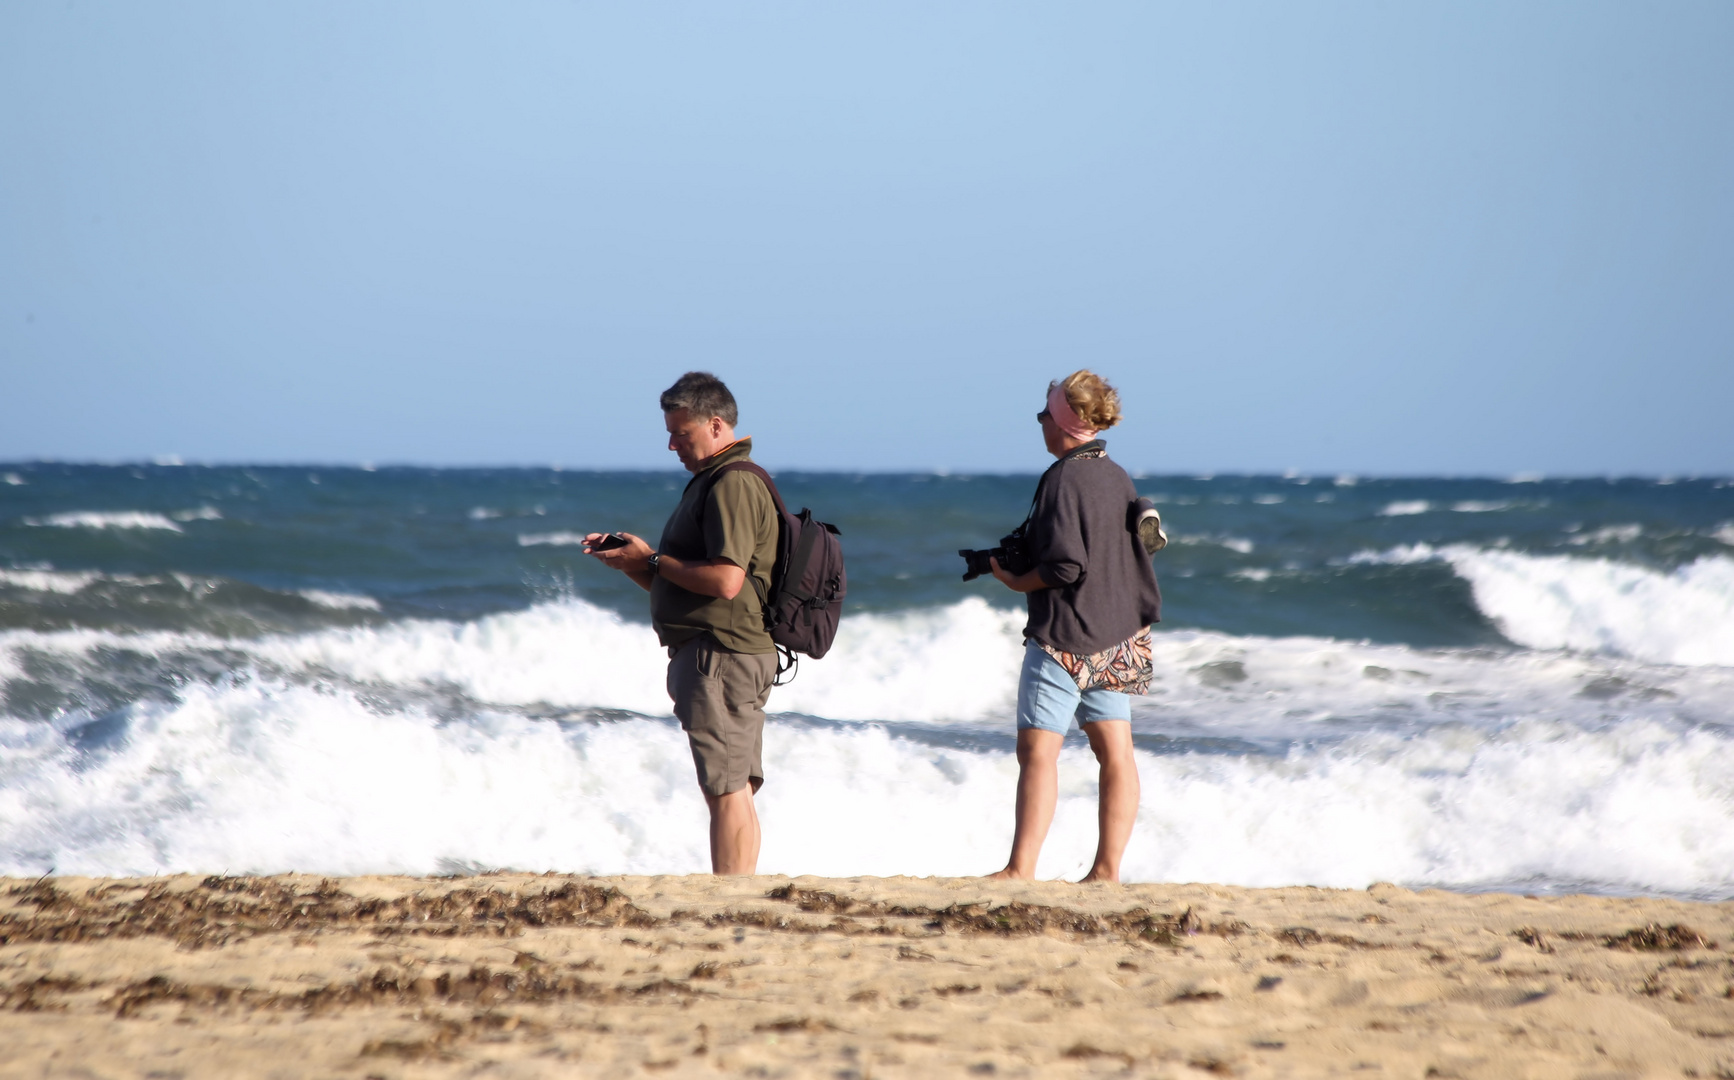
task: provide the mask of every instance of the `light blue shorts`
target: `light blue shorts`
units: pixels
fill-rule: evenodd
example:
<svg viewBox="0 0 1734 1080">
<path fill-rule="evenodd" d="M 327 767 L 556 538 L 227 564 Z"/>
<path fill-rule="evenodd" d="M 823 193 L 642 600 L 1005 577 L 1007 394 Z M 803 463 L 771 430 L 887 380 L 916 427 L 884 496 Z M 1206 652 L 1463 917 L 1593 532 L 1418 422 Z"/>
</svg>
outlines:
<svg viewBox="0 0 1734 1080">
<path fill-rule="evenodd" d="M 1018 687 L 1017 728 L 1046 730 L 1063 735 L 1069 731 L 1075 719 L 1080 724 L 1109 720 L 1130 720 L 1130 699 L 1128 694 L 1102 689 L 1080 691 L 1070 674 L 1035 642 L 1026 642 L 1025 654 Z"/>
</svg>

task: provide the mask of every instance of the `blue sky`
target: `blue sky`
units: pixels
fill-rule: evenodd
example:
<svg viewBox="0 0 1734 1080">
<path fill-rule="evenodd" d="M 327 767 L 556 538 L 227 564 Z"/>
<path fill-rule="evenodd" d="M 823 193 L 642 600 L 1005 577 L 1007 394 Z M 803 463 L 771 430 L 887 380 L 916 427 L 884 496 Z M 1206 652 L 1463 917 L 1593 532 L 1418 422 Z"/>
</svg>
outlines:
<svg viewBox="0 0 1734 1080">
<path fill-rule="evenodd" d="M 716 4 L 168 3 L 7 4 L 0 8 L 0 459 L 512 463 L 668 468 L 655 394 L 686 368 L 714 369 L 734 386 L 761 458 L 780 468 L 1026 470 L 1043 461 L 1033 416 L 1049 379 L 1088 365 L 1123 388 L 1128 420 L 1110 441 L 1117 459 L 1144 471 L 1734 473 L 1734 4 L 1717 3 Z"/>
</svg>

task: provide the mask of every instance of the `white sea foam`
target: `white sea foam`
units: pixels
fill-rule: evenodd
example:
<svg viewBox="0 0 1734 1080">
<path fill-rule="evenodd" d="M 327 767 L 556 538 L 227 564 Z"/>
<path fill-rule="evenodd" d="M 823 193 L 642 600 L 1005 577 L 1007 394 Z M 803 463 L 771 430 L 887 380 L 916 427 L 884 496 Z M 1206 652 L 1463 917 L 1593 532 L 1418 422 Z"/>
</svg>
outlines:
<svg viewBox="0 0 1734 1080">
<path fill-rule="evenodd" d="M 336 610 L 356 609 L 378 611 L 381 607 L 379 601 L 369 596 L 312 589 L 298 590 L 298 595 L 321 607 Z"/>
<path fill-rule="evenodd" d="M 0 481 L 11 486 L 21 486 L 27 483 L 24 478 L 15 472 L 7 472 L 0 475 Z"/>
<path fill-rule="evenodd" d="M 498 518 L 502 516 L 502 512 L 492 508 L 482 506 L 478 506 L 471 509 L 468 513 L 468 517 L 472 520 L 486 520 Z"/>
<path fill-rule="evenodd" d="M 248 646 L 255 655 L 280 667 L 320 669 L 364 681 L 407 687 L 445 686 L 458 688 L 476 700 L 504 705 L 614 708 L 667 716 L 670 710 L 663 682 L 666 658 L 649 626 L 629 622 L 607 611 L 574 599 L 462 623 L 439 620 L 406 620 L 385 625 L 265 639 Z"/>
<path fill-rule="evenodd" d="M 1426 500 L 1408 500 L 1406 501 L 1393 501 L 1378 512 L 1379 516 L 1407 516 L 1428 513 L 1432 508 L 1432 504 Z"/>
<path fill-rule="evenodd" d="M 408 686 L 456 686 L 477 700 L 504 705 L 617 708 L 655 715 L 669 714 L 665 683 L 667 656 L 651 629 L 577 599 L 462 623 L 422 620 L 264 640 L 245 647 L 277 666 L 332 671 L 358 680 Z M 890 614 L 862 614 L 844 620 L 832 650 L 823 660 L 802 659 L 799 678 L 775 692 L 774 709 L 839 719 L 922 720 L 976 720 L 1008 708 L 1021 655 L 1022 616 L 973 598 L 948 608 Z"/>
<path fill-rule="evenodd" d="M 77 746 L 71 714 L 56 722 L 0 720 L 0 873 L 142 873 L 175 870 L 438 871 L 457 864 L 607 872 L 688 872 L 704 868 L 703 810 L 662 683 L 667 659 L 647 627 L 571 598 L 467 623 L 421 620 L 244 641 L 192 633 L 0 632 L 0 679 L 15 677 L 26 654 L 97 665 L 113 650 L 167 658 L 204 650 L 241 657 L 237 679 L 188 683 L 177 701 L 137 703 L 106 747 Z M 1132 879 L 1358 886 L 1379 879 L 1464 885 L 1531 879 L 1696 893 L 1734 891 L 1734 668 L 1661 666 L 1585 653 L 1423 649 L 1309 638 L 1258 638 L 1166 629 L 1156 634 L 1156 684 L 1133 708 L 1138 729 L 1230 748 L 1238 738 L 1277 752 L 1139 753 L 1147 798 L 1125 868 Z M 772 694 L 773 712 L 831 718 L 817 723 L 775 718 L 766 736 L 765 871 L 831 873 L 980 873 L 1004 861 L 1016 768 L 1009 740 L 1022 615 L 973 599 L 944 608 L 846 618 L 833 653 Z M 1061 804 L 1040 872 L 1075 875 L 1094 847 L 1093 764 L 1083 749 L 1063 754 Z M 627 708 L 651 719 L 560 724 L 519 715 L 512 705 Z M 454 688 L 477 703 L 455 718 L 434 708 Z"/>
<path fill-rule="evenodd" d="M 1261 505 L 1273 505 L 1285 502 L 1285 496 L 1278 494 L 1260 494 L 1253 497 L 1253 503 Z"/>
<path fill-rule="evenodd" d="M 517 539 L 520 546 L 536 546 L 540 545 L 559 546 L 570 546 L 583 545 L 585 534 L 568 531 L 557 532 L 530 534 L 520 534 Z"/>
<path fill-rule="evenodd" d="M 1504 500 L 1487 501 L 1471 500 L 1466 500 L 1453 503 L 1450 509 L 1456 512 L 1469 513 L 1478 513 L 1497 512 L 1512 508 L 1518 504 L 1512 501 Z"/>
<path fill-rule="evenodd" d="M 977 597 L 947 607 L 889 614 L 856 615 L 842 621 L 833 651 L 820 661 L 803 660 L 800 674 L 792 684 L 775 692 L 777 709 L 836 719 L 929 721 L 972 720 L 1008 715 L 1015 701 L 1015 682 L 1022 659 L 1024 612 L 993 608 Z"/>
<path fill-rule="evenodd" d="M 1658 663 L 1734 665 L 1734 557 L 1707 556 L 1668 572 L 1614 560 L 1531 554 L 1458 545 L 1439 547 L 1416 543 L 1381 553 L 1363 552 L 1350 557 L 1350 563 L 1411 563 L 1437 559 L 1448 562 L 1456 573 L 1470 583 L 1477 606 L 1513 641 L 1533 648 L 1601 651 Z"/>
<path fill-rule="evenodd" d="M 40 518 L 23 518 L 25 525 L 42 527 L 110 529 L 155 529 L 179 532 L 184 531 L 175 522 L 158 513 L 139 511 L 71 511 Z"/>
<path fill-rule="evenodd" d="M 1734 725 L 1734 667 L 1659 667 L 1617 657 L 1580 653 L 1435 650 L 1301 637 L 1264 638 L 1160 628 L 1155 636 L 1155 683 L 1133 713 L 1168 730 L 1256 739 L 1335 737 L 1346 723 L 1497 726 L 1521 717 L 1597 722 L 1613 707 L 1623 716 L 1666 720 L 1680 712 Z M 654 716 L 670 715 L 664 683 L 666 656 L 650 628 L 574 598 L 468 622 L 417 620 L 244 640 L 171 632 L 128 634 L 92 630 L 0 632 L 0 656 L 58 654 L 70 665 L 98 665 L 113 651 L 168 657 L 205 651 L 250 658 L 241 667 L 323 681 L 332 678 L 439 697 L 454 690 L 485 706 L 622 709 Z M 870 720 L 977 728 L 1006 725 L 1012 715 L 1024 615 L 971 599 L 943 608 L 847 617 L 831 653 L 822 660 L 803 659 L 796 681 L 772 692 L 771 710 L 841 720 Z"/>
<path fill-rule="evenodd" d="M 1718 527 L 1711 535 L 1724 545 L 1734 547 L 1734 522 L 1728 522 Z"/>
<path fill-rule="evenodd" d="M 0 569 L 0 584 L 23 590 L 67 595 L 76 594 L 104 576 L 93 571 L 55 571 L 51 569 Z"/>
<path fill-rule="evenodd" d="M 1568 538 L 1568 543 L 1579 546 L 1613 543 L 1629 543 L 1639 538 L 1643 532 L 1642 526 L 1637 524 L 1626 524 L 1599 528 L 1586 533 L 1579 533 Z"/>
<path fill-rule="evenodd" d="M 206 505 L 197 508 L 179 511 L 171 515 L 174 520 L 182 522 L 188 522 L 198 520 L 221 520 L 223 516 L 216 508 Z"/>
<path fill-rule="evenodd" d="M 1150 697 L 1135 704 L 1136 714 L 1197 730 L 1257 737 L 1306 737 L 1318 727 L 1377 718 L 1413 723 L 1499 723 L 1515 715 L 1595 717 L 1611 697 L 1627 715 L 1666 715 L 1688 703 L 1697 715 L 1714 715 L 1722 698 L 1734 701 L 1734 671 L 1718 668 L 1647 668 L 1608 656 L 1516 653 L 1503 658 L 1308 638 L 1245 638 L 1201 632 L 1164 630 L 1157 634 L 1157 679 Z M 662 685 L 666 659 L 649 628 L 575 600 L 463 623 L 423 620 L 245 641 L 172 633 L 124 635 L 98 631 L 0 634 L 0 658 L 16 648 L 92 659 L 114 649 L 162 656 L 202 650 L 250 654 L 261 667 L 439 693 L 454 688 L 474 700 L 503 706 L 604 707 L 667 716 L 669 705 Z M 973 600 L 944 609 L 848 618 L 832 653 L 822 661 L 804 660 L 796 682 L 773 693 L 772 709 L 840 719 L 977 724 L 1010 717 L 1022 616 Z"/>
<path fill-rule="evenodd" d="M 1206 880 L 1265 886 L 1297 881 L 1354 888 L 1380 879 L 1462 885 L 1550 881 L 1724 896 L 1734 889 L 1734 742 L 1714 733 L 1643 724 L 1593 731 L 1539 720 L 1484 737 L 1442 731 L 1417 738 L 1398 734 L 1368 734 L 1322 752 L 1292 752 L 1284 758 L 1187 755 L 1142 763 L 1146 789 L 1163 792 L 1159 805 L 1140 814 L 1141 843 L 1128 851 L 1135 875 L 1160 880 Z"/>
<path fill-rule="evenodd" d="M 1532 647 L 1601 650 L 1663 663 L 1734 665 L 1734 558 L 1706 557 L 1667 573 L 1621 562 L 1457 549 L 1449 557 L 1455 570 L 1472 584 L 1478 605 L 1500 624 L 1502 631 L 1513 640 Z"/>
<path fill-rule="evenodd" d="M 1414 544 L 1400 545 L 1382 552 L 1367 550 L 1357 552 L 1347 557 L 1344 562 L 1350 565 L 1398 565 L 1425 562 L 1440 557 L 1440 549 L 1424 541 Z"/>
<path fill-rule="evenodd" d="M 1616 719 L 1667 722 L 1685 715 L 1734 730 L 1734 668 L 1658 666 L 1618 657 L 1585 653 L 1427 649 L 1302 637 L 1256 638 L 1197 631 L 1159 631 L 1154 638 L 1155 680 L 1147 697 L 1134 699 L 1133 717 L 1170 733 L 1256 741 L 1332 739 L 1353 730 L 1499 729 L 1519 721 L 1565 721 L 1591 727 Z"/>
<path fill-rule="evenodd" d="M 370 710 L 358 696 L 259 680 L 213 688 L 193 686 L 177 703 L 132 706 L 125 730 L 105 748 L 82 752 L 54 726 L 0 720 L 0 873 L 140 874 L 173 871 L 437 872 L 459 864 L 605 873 L 683 873 L 704 869 L 704 817 L 683 735 L 670 719 L 560 725 L 492 711 L 445 723 L 416 709 Z M 1711 730 L 1643 722 L 1602 729 L 1538 720 L 1489 731 L 1376 732 L 1278 755 L 1137 754 L 1146 796 L 1124 866 L 1128 879 L 1360 887 L 1378 879 L 1463 886 L 1546 880 L 1716 896 L 1734 892 L 1734 742 Z M 1009 842 L 1016 767 L 1008 739 L 1003 747 L 933 745 L 884 726 L 818 726 L 773 720 L 765 736 L 767 783 L 760 796 L 766 873 L 977 874 L 1001 865 Z M 1094 765 L 1083 748 L 1062 753 L 1060 803 L 1038 874 L 1079 874 L 1094 848 Z"/>
<path fill-rule="evenodd" d="M 1207 544 L 1219 546 L 1243 555 L 1251 554 L 1256 545 L 1249 539 L 1231 536 L 1195 534 L 1178 534 L 1171 537 L 1171 542 L 1180 545 L 1198 545 Z"/>
<path fill-rule="evenodd" d="M 76 571 L 56 570 L 47 564 L 0 570 L 0 585 L 37 592 L 73 595 L 99 584 L 139 587 L 163 586 L 172 583 L 189 593 L 208 594 L 230 583 L 221 578 L 172 573 L 165 575 L 144 575 L 114 574 L 97 571 Z M 333 608 L 379 608 L 378 602 L 369 597 L 316 590 L 301 590 L 299 595 L 322 606 Z"/>
</svg>

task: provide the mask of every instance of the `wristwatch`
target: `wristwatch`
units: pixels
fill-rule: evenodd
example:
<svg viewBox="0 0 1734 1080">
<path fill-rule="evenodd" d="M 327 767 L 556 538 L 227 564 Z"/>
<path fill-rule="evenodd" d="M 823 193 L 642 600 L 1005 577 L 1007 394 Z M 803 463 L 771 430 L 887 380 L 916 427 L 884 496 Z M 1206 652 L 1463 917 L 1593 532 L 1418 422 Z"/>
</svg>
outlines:
<svg viewBox="0 0 1734 1080">
<path fill-rule="evenodd" d="M 660 552 L 653 551 L 648 557 L 647 562 L 647 567 L 653 578 L 657 577 L 659 574 L 660 561 L 661 557 Z"/>
</svg>

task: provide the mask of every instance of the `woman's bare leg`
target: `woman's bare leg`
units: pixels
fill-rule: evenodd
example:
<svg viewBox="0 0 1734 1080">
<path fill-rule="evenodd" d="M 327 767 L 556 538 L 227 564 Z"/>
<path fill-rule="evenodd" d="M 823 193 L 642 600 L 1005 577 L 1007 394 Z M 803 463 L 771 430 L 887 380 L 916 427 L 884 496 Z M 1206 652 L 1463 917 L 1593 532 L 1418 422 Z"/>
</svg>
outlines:
<svg viewBox="0 0 1734 1080">
<path fill-rule="evenodd" d="M 1057 760 L 1065 738 L 1053 732 L 1034 728 L 1026 728 L 1018 731 L 1017 756 L 1020 768 L 1016 800 L 1016 823 L 1011 854 L 1006 867 L 990 878 L 1029 879 L 1034 877 L 1037 859 L 1054 816 L 1058 787 Z"/>
<path fill-rule="evenodd" d="M 1104 721 L 1087 722 L 1083 727 L 1100 765 L 1099 800 L 1099 844 L 1091 870 L 1081 881 L 1086 882 L 1104 881 L 1117 882 L 1120 878 L 1120 862 L 1137 817 L 1140 797 L 1140 783 L 1136 765 L 1129 721 Z"/>
</svg>

